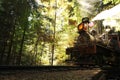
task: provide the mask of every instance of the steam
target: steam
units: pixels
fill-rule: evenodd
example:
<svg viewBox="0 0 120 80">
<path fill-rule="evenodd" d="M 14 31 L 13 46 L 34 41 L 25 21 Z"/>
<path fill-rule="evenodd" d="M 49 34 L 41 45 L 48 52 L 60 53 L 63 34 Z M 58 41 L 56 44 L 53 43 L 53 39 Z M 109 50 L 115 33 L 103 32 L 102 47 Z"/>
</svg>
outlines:
<svg viewBox="0 0 120 80">
<path fill-rule="evenodd" d="M 95 15 L 96 10 L 97 12 L 95 5 L 101 1 L 98 0 L 77 0 L 80 5 L 80 7 L 79 7 L 81 12 L 81 16 L 85 17 L 86 16 L 91 16 Z"/>
<path fill-rule="evenodd" d="M 95 16 L 92 20 L 93 21 L 100 20 L 104 20 L 103 23 L 104 27 L 105 26 L 109 25 L 112 29 L 113 26 L 115 29 L 115 31 L 120 31 L 120 25 L 119 27 L 120 23 L 120 4 L 116 5 L 116 6 L 112 8 L 101 12 Z"/>
<path fill-rule="evenodd" d="M 92 21 L 106 19 L 120 19 L 120 14 L 119 16 L 120 12 L 120 4 L 119 4 L 114 7 L 108 10 L 103 11 L 101 12 L 92 19 Z"/>
</svg>

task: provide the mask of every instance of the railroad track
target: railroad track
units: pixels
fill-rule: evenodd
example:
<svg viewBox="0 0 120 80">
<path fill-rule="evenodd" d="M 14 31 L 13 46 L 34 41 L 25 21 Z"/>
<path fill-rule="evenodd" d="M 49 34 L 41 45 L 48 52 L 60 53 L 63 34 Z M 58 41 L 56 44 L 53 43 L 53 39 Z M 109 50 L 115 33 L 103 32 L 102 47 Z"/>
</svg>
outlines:
<svg viewBox="0 0 120 80">
<path fill-rule="evenodd" d="M 59 70 L 57 71 L 62 70 L 76 70 L 81 69 L 85 69 L 87 68 L 82 68 L 79 66 L 0 66 L 0 71 L 4 71 L 15 70 L 35 70 L 48 71 L 52 71 Z"/>
</svg>

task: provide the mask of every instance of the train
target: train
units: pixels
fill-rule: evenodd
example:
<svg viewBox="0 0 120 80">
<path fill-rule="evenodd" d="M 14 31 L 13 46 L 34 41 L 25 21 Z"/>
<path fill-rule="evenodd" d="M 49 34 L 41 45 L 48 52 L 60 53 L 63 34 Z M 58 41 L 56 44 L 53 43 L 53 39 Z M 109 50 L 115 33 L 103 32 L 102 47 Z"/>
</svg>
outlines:
<svg viewBox="0 0 120 80">
<path fill-rule="evenodd" d="M 78 28 L 78 34 L 79 34 L 76 40 L 75 41 L 73 46 L 69 47 L 66 48 L 66 54 L 69 56 L 67 60 L 65 60 L 71 64 L 76 65 L 82 65 L 80 66 L 86 65 L 90 65 L 94 66 L 92 65 L 103 66 L 107 65 L 114 66 L 119 66 L 120 64 L 120 36 L 119 32 L 111 32 L 108 34 L 104 35 L 102 34 L 101 36 L 97 37 L 95 36 L 96 32 L 94 31 L 93 30 L 90 34 L 90 32 L 86 31 L 83 29 L 84 25 L 85 22 L 85 24 L 87 23 L 88 25 L 89 21 L 89 18 L 83 18 L 82 21 L 83 22 L 79 24 L 77 28 Z M 107 38 L 106 42 L 103 37 L 107 37 Z"/>
</svg>

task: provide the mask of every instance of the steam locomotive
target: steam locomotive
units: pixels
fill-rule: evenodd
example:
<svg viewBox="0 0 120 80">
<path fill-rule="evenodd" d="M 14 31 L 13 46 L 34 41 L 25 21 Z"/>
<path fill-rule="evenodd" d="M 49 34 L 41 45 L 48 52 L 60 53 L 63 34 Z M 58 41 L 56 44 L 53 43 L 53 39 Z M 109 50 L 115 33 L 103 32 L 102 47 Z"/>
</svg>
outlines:
<svg viewBox="0 0 120 80">
<path fill-rule="evenodd" d="M 89 19 L 90 18 L 86 17 L 82 19 L 82 24 L 81 22 L 78 26 L 78 32 L 79 36 L 78 37 L 74 43 L 74 46 L 66 48 L 66 53 L 69 57 L 70 58 L 66 61 L 69 61 L 73 63 L 71 64 L 78 65 L 99 65 L 97 66 L 111 65 L 118 66 L 120 64 L 119 59 L 120 61 L 119 55 L 120 57 L 120 38 L 119 34 L 115 32 L 113 33 L 107 34 L 106 36 L 108 37 L 107 42 L 100 38 L 102 37 L 97 37 L 95 36 L 96 32 L 94 31 L 91 32 L 93 33 L 89 33 L 87 30 L 88 26 L 87 26 L 89 23 Z M 105 42 L 106 42 L 108 43 L 106 44 Z"/>
</svg>

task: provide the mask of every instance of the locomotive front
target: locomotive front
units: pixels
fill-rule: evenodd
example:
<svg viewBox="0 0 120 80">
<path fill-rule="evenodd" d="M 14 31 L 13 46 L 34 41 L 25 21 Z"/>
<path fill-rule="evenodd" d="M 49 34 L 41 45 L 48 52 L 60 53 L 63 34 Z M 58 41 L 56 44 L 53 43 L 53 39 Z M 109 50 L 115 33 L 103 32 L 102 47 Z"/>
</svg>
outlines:
<svg viewBox="0 0 120 80">
<path fill-rule="evenodd" d="M 104 45 L 98 44 L 100 40 L 94 36 L 96 34 L 95 30 L 93 34 L 89 32 L 89 24 L 90 22 L 88 17 L 84 17 L 83 19 L 82 17 L 82 22 L 78 25 L 77 30 L 78 28 L 78 35 L 79 33 L 77 40 L 75 42 L 73 47 L 68 47 L 66 50 L 66 54 L 69 55 L 69 60 L 73 62 L 72 63 L 76 65 L 76 64 L 79 65 L 102 65 L 106 63 L 107 61 L 108 63 L 111 62 L 107 60 L 112 57 L 113 53 L 112 55 L 113 51 L 112 50 L 108 48 L 103 46 Z M 105 56 L 105 60 L 104 58 Z"/>
<path fill-rule="evenodd" d="M 73 47 L 68 47 L 66 50 L 66 55 L 67 53 L 70 57 L 70 60 L 74 62 L 76 64 L 91 64 L 92 63 L 93 65 L 93 61 L 91 60 L 92 58 L 96 53 L 96 41 L 94 37 L 89 33 L 89 24 L 90 22 L 88 17 L 84 17 L 83 19 L 82 17 L 82 22 L 78 25 L 77 30 L 78 28 L 78 35 L 79 33 L 77 40 L 75 42 Z"/>
</svg>

